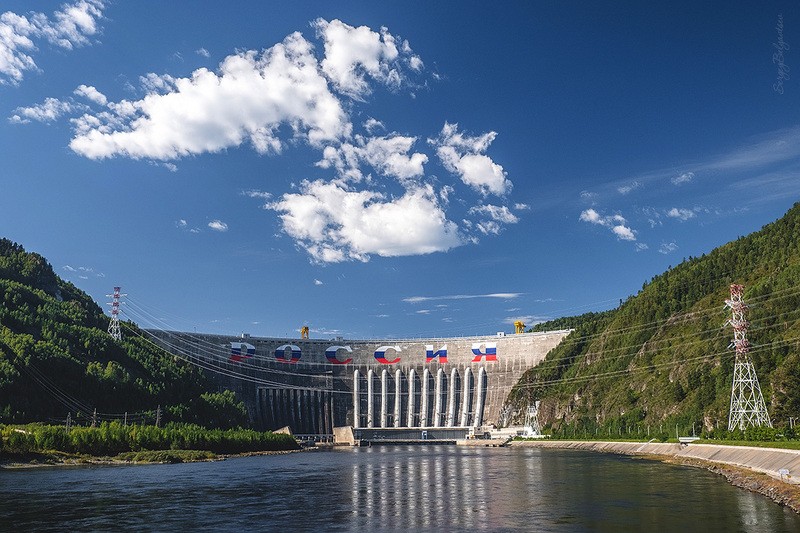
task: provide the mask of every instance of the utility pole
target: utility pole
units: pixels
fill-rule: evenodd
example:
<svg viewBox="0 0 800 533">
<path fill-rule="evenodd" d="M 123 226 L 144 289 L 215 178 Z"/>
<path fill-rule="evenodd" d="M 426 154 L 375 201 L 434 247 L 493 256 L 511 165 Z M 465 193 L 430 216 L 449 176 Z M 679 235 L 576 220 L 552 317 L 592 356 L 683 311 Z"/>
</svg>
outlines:
<svg viewBox="0 0 800 533">
<path fill-rule="evenodd" d="M 735 348 L 735 363 L 729 415 L 728 431 L 736 429 L 744 430 L 748 427 L 772 427 L 753 363 L 748 353 L 750 345 L 746 337 L 747 329 L 749 325 L 745 316 L 748 309 L 742 299 L 744 286 L 736 284 L 730 286 L 731 298 L 725 302 L 732 312 L 732 317 L 726 324 L 730 324 L 734 330 L 734 338 L 729 347 Z"/>
<path fill-rule="evenodd" d="M 113 293 L 105 296 L 112 298 L 112 302 L 106 304 L 111 306 L 111 320 L 109 324 L 108 333 L 114 340 L 118 341 L 122 340 L 122 336 L 119 322 L 120 300 L 123 297 L 128 295 L 126 294 L 121 294 L 121 287 L 113 287 Z"/>
<path fill-rule="evenodd" d="M 66 420 L 66 432 L 68 433 L 70 432 L 72 423 L 71 414 L 69 411 Z"/>
<path fill-rule="evenodd" d="M 93 428 L 97 427 L 97 410 L 95 407 L 93 412 L 91 426 Z"/>
<path fill-rule="evenodd" d="M 158 405 L 156 413 L 156 421 L 155 423 L 156 427 L 160 427 L 161 415 L 161 409 L 160 405 Z"/>
</svg>

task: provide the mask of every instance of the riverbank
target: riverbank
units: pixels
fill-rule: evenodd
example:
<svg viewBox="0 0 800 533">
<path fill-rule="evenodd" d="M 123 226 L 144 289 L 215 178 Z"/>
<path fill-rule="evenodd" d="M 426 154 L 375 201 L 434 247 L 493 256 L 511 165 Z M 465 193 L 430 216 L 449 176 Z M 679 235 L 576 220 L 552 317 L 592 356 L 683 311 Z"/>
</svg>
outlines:
<svg viewBox="0 0 800 533">
<path fill-rule="evenodd" d="M 25 454 L 0 454 L 0 469 L 22 469 L 46 467 L 73 466 L 112 466 L 162 464 L 174 464 L 194 462 L 222 461 L 231 458 L 268 455 L 280 455 L 299 452 L 304 449 L 292 450 L 252 451 L 235 454 L 218 454 L 203 450 L 152 450 L 136 452 L 127 452 L 112 456 L 94 456 L 82 454 L 73 454 L 56 451 L 23 453 Z"/>
<path fill-rule="evenodd" d="M 509 445 L 513 447 L 526 447 L 572 449 L 627 455 L 674 464 L 703 468 L 723 476 L 735 486 L 762 494 L 800 514 L 800 450 L 702 444 L 683 445 L 674 443 L 610 442 L 575 441 L 530 440 L 526 441 L 512 441 Z"/>
</svg>

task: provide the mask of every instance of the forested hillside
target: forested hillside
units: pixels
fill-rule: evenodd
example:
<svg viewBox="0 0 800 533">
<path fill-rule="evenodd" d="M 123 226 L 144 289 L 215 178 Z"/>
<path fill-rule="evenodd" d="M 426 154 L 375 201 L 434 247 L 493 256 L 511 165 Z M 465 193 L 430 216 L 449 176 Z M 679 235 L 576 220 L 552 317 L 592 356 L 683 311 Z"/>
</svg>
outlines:
<svg viewBox="0 0 800 533">
<path fill-rule="evenodd" d="M 540 324 L 536 329 L 576 329 L 537 367 L 526 372 L 510 397 L 520 409 L 533 400 L 541 400 L 540 421 L 552 431 L 567 433 L 627 433 L 674 426 L 704 428 L 708 432 L 727 428 L 735 352 L 728 347 L 734 333 L 726 324 L 731 312 L 724 307 L 732 282 L 745 285 L 744 298 L 749 307 L 751 355 L 774 426 L 787 426 L 790 417 L 800 417 L 800 204 L 796 204 L 783 218 L 748 236 L 725 245 L 704 256 L 690 259 L 645 283 L 641 291 L 614 310 Z"/>
<path fill-rule="evenodd" d="M 109 320 L 95 302 L 72 284 L 59 278 L 45 259 L 6 239 L 0 239 L 0 423 L 43 421 L 50 419 L 65 419 L 68 413 L 78 422 L 84 422 L 98 411 L 98 421 L 116 419 L 134 421 L 154 422 L 157 409 L 161 405 L 163 421 L 181 421 L 222 428 L 248 424 L 244 406 L 229 392 L 218 393 L 200 370 L 177 359 L 138 336 L 136 325 L 125 323 L 122 342 L 115 342 L 106 332 Z"/>
</svg>

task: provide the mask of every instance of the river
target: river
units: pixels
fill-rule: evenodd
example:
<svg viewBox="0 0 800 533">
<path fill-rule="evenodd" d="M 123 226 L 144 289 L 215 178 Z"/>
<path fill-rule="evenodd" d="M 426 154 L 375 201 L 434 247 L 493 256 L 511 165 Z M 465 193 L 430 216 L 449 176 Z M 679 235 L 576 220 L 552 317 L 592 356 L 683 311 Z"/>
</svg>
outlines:
<svg viewBox="0 0 800 533">
<path fill-rule="evenodd" d="M 218 462 L 170 465 L 51 467 L 0 471 L 0 513 L 3 531 L 94 531 L 107 530 L 166 531 L 494 531 L 598 532 L 655 531 L 800 532 L 800 516 L 760 495 L 730 486 L 722 477 L 703 470 L 626 457 L 579 451 L 526 448 L 466 448 L 450 446 L 375 446 L 268 456 L 236 458 Z"/>
</svg>

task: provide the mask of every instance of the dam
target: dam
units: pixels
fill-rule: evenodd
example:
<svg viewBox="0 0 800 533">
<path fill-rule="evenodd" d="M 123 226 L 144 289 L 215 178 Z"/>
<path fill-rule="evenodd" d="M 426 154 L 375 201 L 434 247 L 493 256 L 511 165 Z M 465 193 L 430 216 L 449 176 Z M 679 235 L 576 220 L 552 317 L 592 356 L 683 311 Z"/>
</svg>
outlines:
<svg viewBox="0 0 800 533">
<path fill-rule="evenodd" d="M 170 353 L 177 354 L 195 364 L 212 371 L 219 388 L 233 390 L 245 404 L 254 427 L 265 431 L 289 426 L 295 434 L 329 436 L 335 427 L 350 426 L 357 430 L 392 430 L 425 439 L 427 434 L 465 434 L 469 429 L 499 424 L 507 395 L 526 370 L 538 364 L 571 330 L 566 330 L 508 335 L 414 339 L 364 340 L 252 337 L 248 335 L 230 336 L 156 330 L 146 330 L 151 339 Z"/>
</svg>

